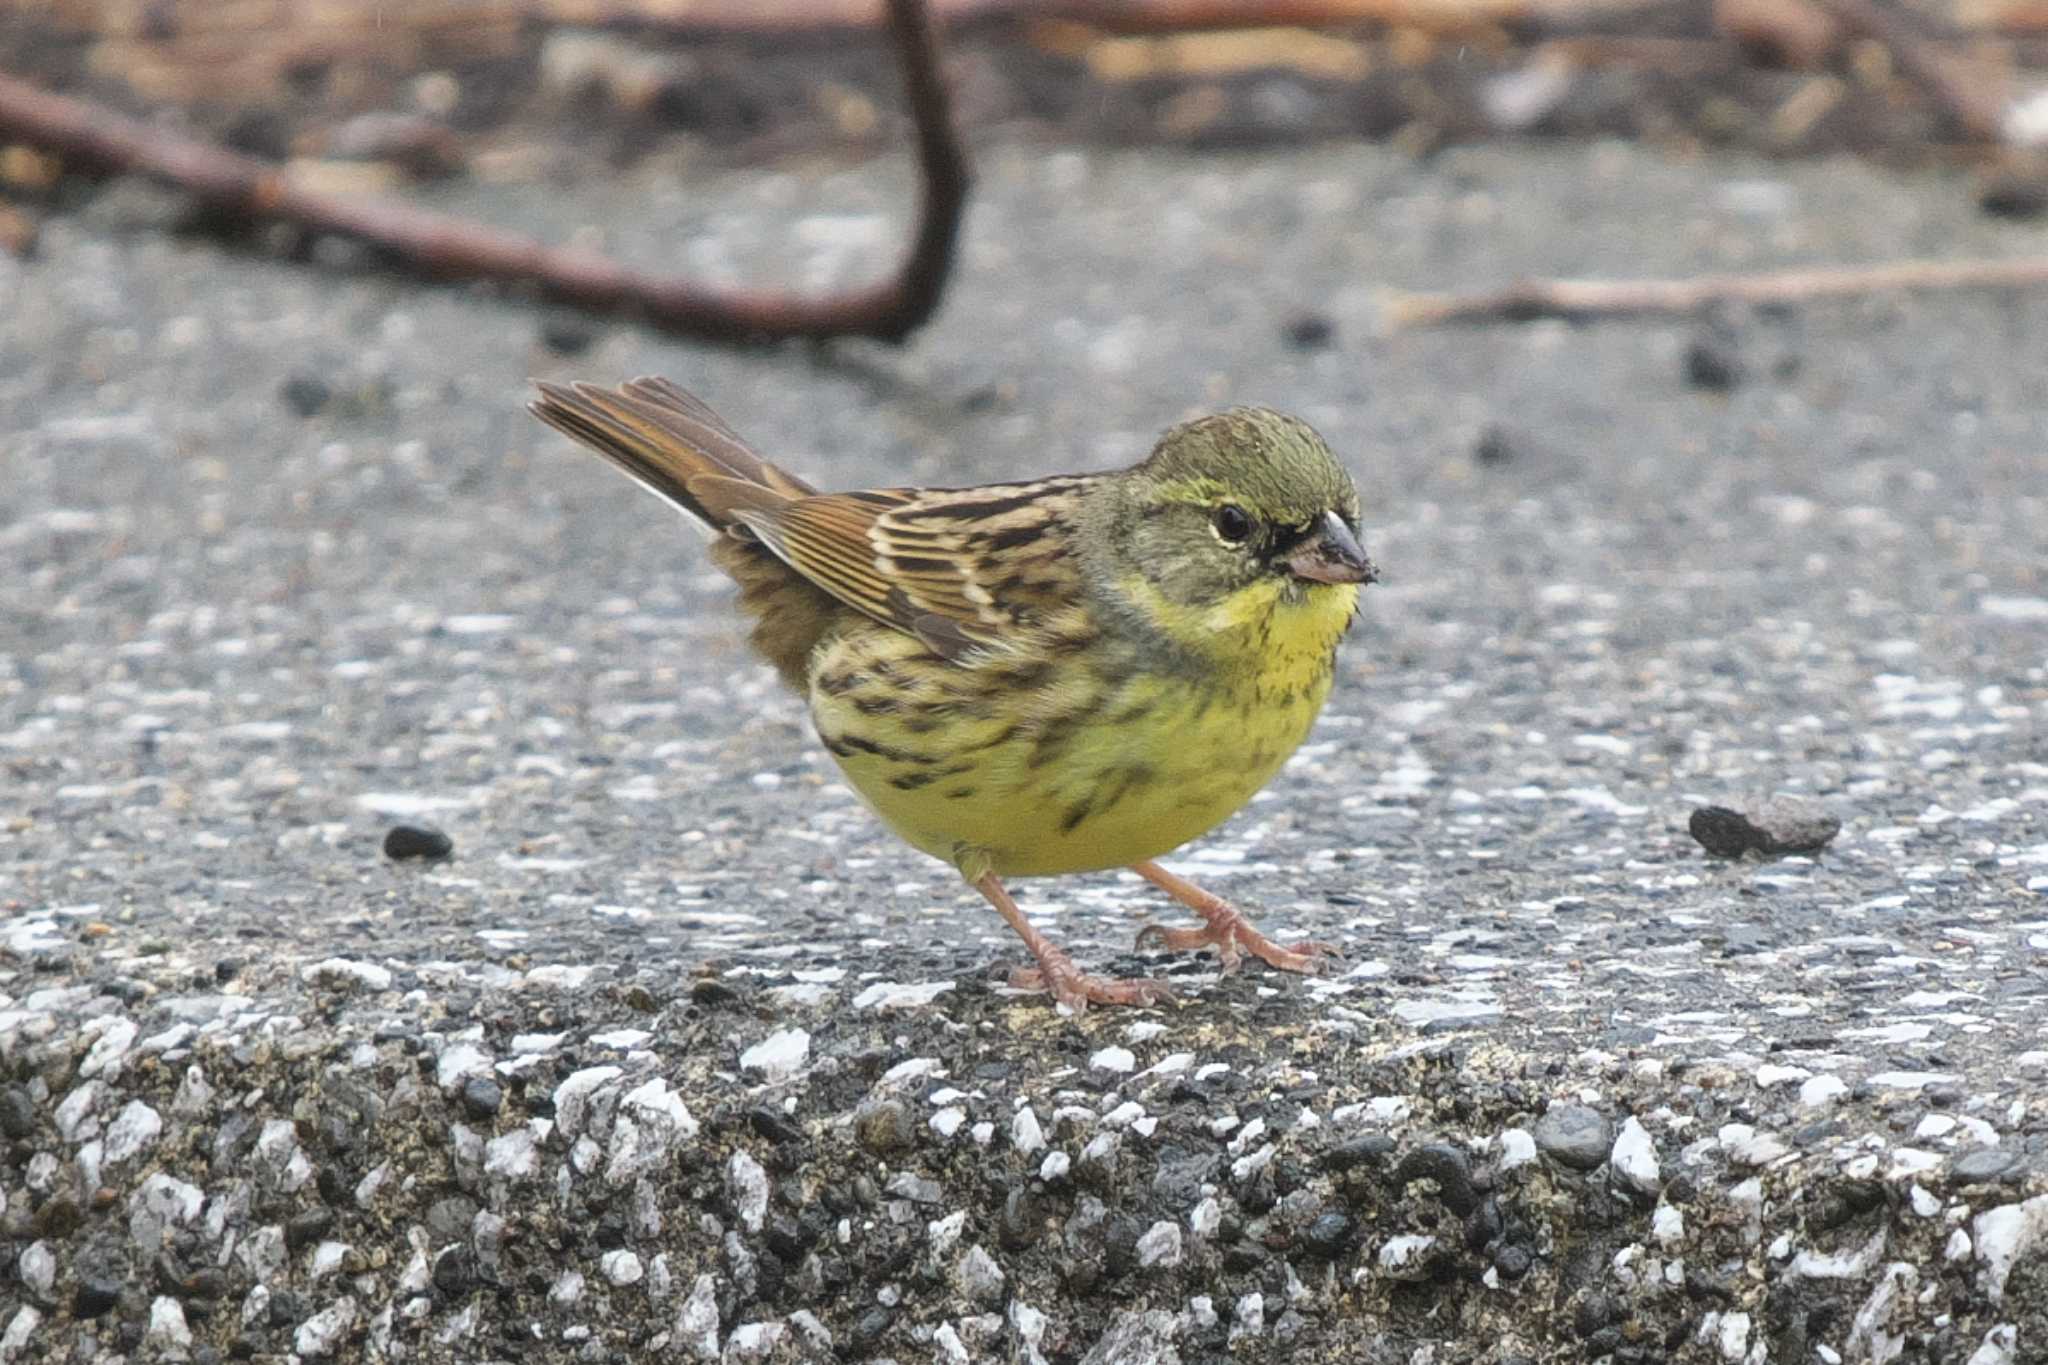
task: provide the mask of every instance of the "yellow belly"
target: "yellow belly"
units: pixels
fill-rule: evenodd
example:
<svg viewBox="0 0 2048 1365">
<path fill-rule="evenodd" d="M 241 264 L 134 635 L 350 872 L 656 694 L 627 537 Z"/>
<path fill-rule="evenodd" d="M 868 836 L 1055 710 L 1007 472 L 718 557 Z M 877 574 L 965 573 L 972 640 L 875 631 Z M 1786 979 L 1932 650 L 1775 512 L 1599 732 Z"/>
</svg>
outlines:
<svg viewBox="0 0 2048 1365">
<path fill-rule="evenodd" d="M 1329 692 L 1339 624 L 1294 647 L 1269 649 L 1256 667 L 1210 676 L 1115 670 L 1107 676 L 1072 662 L 1057 671 L 1020 669 L 1016 686 L 984 687 L 979 673 L 933 658 L 913 639 L 882 626 L 856 628 L 823 648 L 812 670 L 811 704 L 815 725 L 854 789 L 907 843 L 958 866 L 964 875 L 1037 876 L 1100 870 L 1157 857 L 1210 830 L 1240 808 L 1266 783 L 1304 739 Z"/>
</svg>

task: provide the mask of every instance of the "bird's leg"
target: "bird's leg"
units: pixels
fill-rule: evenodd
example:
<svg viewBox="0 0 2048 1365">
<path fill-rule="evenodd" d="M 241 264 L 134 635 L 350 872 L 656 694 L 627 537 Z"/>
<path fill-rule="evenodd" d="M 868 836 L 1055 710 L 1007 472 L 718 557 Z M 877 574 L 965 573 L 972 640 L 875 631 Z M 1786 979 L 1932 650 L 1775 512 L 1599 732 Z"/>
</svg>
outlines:
<svg viewBox="0 0 2048 1365">
<path fill-rule="evenodd" d="M 1079 971 L 1068 954 L 1031 925 L 994 873 L 984 873 L 970 883 L 989 900 L 1037 960 L 1039 967 L 1013 972 L 1010 984 L 1019 988 L 1050 991 L 1057 1003 L 1079 1013 L 1090 1004 L 1152 1005 L 1173 999 L 1173 992 L 1163 983 L 1145 980 L 1131 980 L 1095 977 Z"/>
<path fill-rule="evenodd" d="M 1136 863 L 1130 868 L 1203 917 L 1205 927 L 1179 929 L 1147 924 L 1137 934 L 1137 946 L 1143 947 L 1148 937 L 1156 937 L 1160 945 L 1173 951 L 1197 951 L 1207 947 L 1216 947 L 1223 971 L 1232 971 L 1239 965 L 1241 948 L 1280 970 L 1312 974 L 1321 971 L 1323 957 L 1342 957 L 1341 951 L 1331 944 L 1307 941 L 1286 948 L 1266 938 L 1229 902 L 1150 861 Z"/>
</svg>

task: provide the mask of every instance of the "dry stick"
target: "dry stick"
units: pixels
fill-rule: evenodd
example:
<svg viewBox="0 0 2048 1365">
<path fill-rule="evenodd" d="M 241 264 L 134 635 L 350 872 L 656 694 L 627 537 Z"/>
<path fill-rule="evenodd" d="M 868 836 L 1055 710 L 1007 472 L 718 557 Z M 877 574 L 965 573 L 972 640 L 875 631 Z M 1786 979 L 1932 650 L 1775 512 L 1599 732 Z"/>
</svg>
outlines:
<svg viewBox="0 0 2048 1365">
<path fill-rule="evenodd" d="M 1934 45 L 1915 34 L 1906 21 L 1870 0 L 1818 0 L 1820 6 L 1853 34 L 1874 41 L 1888 52 L 1894 64 L 1942 110 L 1961 132 L 1974 139 L 1993 143 L 2002 139 L 2005 105 L 1988 87 L 1988 82 L 1974 82 L 1964 77 Z"/>
<path fill-rule="evenodd" d="M 1570 19 L 1588 9 L 1587 0 L 931 0 L 935 10 L 949 22 L 1067 20 L 1125 33 L 1288 26 L 1328 26 L 1367 23 L 1437 32 L 1463 32 L 1482 25 L 1528 20 L 1554 12 Z M 758 34 L 819 31 L 870 26 L 880 7 L 872 0 L 812 0 L 804 5 L 764 6 L 757 0 L 691 0 L 684 4 L 650 5 L 633 0 L 588 0 L 569 7 L 533 6 L 542 21 L 646 27 L 684 33 L 716 32 Z M 1593 9 L 1629 11 L 1661 0 L 1594 0 Z"/>
<path fill-rule="evenodd" d="M 2048 257 L 2024 257 L 2005 260 L 1907 261 L 1860 268 L 1813 268 L 1752 275 L 1714 275 L 1681 280 L 1609 281 L 1538 280 L 1519 283 L 1501 291 L 1472 295 L 1396 294 L 1384 304 L 1383 317 L 1391 329 L 1494 320 L 1524 321 L 1545 318 L 1583 319 L 1651 314 L 1687 316 L 1727 302 L 1782 305 L 1892 290 L 2015 288 L 2048 285 Z"/>
<path fill-rule="evenodd" d="M 188 192 L 203 206 L 230 218 L 280 221 L 365 242 L 425 276 L 532 284 L 547 297 L 595 311 L 631 313 L 672 331 L 723 340 L 862 335 L 899 343 L 934 313 L 949 272 L 970 180 L 941 79 L 936 40 L 922 0 L 887 0 L 913 117 L 922 182 L 920 216 L 911 250 L 897 273 L 880 284 L 817 300 L 771 291 L 720 291 L 635 271 L 597 253 L 557 248 L 509 232 L 397 203 L 337 198 L 295 185 L 284 171 L 272 164 L 157 129 L 87 102 L 56 95 L 0 73 L 0 142 L 20 141 L 84 163 L 149 176 Z"/>
</svg>

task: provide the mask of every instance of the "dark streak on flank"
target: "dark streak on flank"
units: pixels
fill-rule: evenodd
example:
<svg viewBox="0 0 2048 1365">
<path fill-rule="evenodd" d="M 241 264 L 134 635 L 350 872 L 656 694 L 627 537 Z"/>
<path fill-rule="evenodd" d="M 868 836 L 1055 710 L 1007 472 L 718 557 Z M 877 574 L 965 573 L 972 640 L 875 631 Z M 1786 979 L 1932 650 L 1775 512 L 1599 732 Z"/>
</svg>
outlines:
<svg viewBox="0 0 2048 1365">
<path fill-rule="evenodd" d="M 1134 724 L 1150 715 L 1155 709 L 1155 700 L 1147 699 L 1136 702 L 1110 718 L 1110 724 L 1120 726 Z"/>
<path fill-rule="evenodd" d="M 959 764 L 938 770 L 900 774 L 890 779 L 890 784 L 899 790 L 910 791 L 918 790 L 932 783 L 946 778 L 960 776 L 970 771 L 970 765 Z"/>
<path fill-rule="evenodd" d="M 854 735 L 845 734 L 837 736 L 820 736 L 830 752 L 841 758 L 849 757 L 856 753 L 868 753 L 892 762 L 927 766 L 935 764 L 939 761 L 936 757 L 894 748 Z"/>
<path fill-rule="evenodd" d="M 1071 833 L 1090 814 L 1091 802 L 1085 799 L 1068 808 L 1063 815 L 1060 824 L 1060 832 Z"/>
<path fill-rule="evenodd" d="M 1118 773 L 1116 784 L 1100 808 L 1105 812 L 1113 807 L 1135 788 L 1149 783 L 1157 778 L 1157 770 L 1150 765 L 1141 763 L 1129 766 Z"/>
</svg>

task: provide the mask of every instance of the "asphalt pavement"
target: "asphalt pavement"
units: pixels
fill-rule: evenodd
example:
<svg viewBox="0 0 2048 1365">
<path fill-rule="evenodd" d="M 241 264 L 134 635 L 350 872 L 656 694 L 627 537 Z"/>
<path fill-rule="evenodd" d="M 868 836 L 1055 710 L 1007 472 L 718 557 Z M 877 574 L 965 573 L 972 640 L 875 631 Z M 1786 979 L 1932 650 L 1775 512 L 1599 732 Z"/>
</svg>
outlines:
<svg viewBox="0 0 2048 1365">
<path fill-rule="evenodd" d="M 419 287 L 339 249 L 297 263 L 174 232 L 175 204 L 125 185 L 45 224 L 38 253 L 0 266 L 0 1247 L 0 1361 L 254 1358 L 1164 1360 L 2048 1360 L 2048 293 L 1944 293 L 1694 319 L 1383 332 L 1382 291 L 2040 251 L 2040 227 L 1980 216 L 1960 176 L 1567 145 L 1464 148 L 1420 162 L 1369 146 L 1212 156 L 988 144 L 954 289 L 913 342 L 721 350 L 546 312 L 488 290 Z M 1172 864 L 1242 901 L 1273 934 L 1338 942 L 1346 963 L 1315 981 L 1133 952 L 1133 931 L 1168 908 L 1128 874 L 1021 884 L 1026 911 L 1091 966 L 1172 976 L 1181 1005 L 1068 1018 L 1002 984 L 1022 949 L 973 892 L 870 820 L 744 637 L 691 529 L 523 413 L 528 376 L 614 381 L 645 372 L 697 390 L 764 451 L 822 486 L 973 482 L 1131 462 L 1175 419 L 1238 401 L 1302 413 L 1355 470 L 1379 566 L 1317 732 L 1266 794 Z M 806 162 L 706 174 L 658 162 L 574 183 L 444 189 L 441 206 L 711 280 L 847 285 L 892 261 L 908 217 L 909 167 Z M 1686 830 L 1694 809 L 1801 796 L 1842 823 L 1825 850 L 1770 860 L 1709 858 Z M 451 859 L 393 861 L 382 842 L 398 823 L 444 831 Z"/>
</svg>

